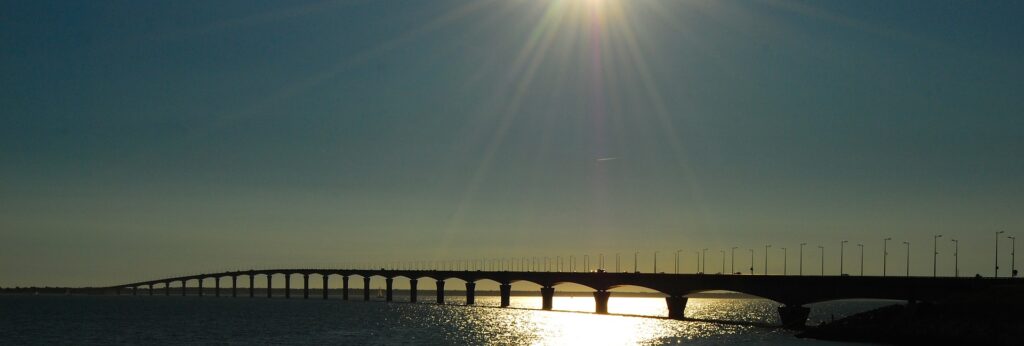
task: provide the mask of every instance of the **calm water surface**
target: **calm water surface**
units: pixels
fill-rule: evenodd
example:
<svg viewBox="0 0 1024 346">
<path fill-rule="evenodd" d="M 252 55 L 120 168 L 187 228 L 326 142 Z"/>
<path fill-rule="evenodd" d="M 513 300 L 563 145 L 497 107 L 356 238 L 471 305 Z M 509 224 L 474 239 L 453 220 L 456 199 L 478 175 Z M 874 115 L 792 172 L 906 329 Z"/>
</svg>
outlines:
<svg viewBox="0 0 1024 346">
<path fill-rule="evenodd" d="M 293 299 L 137 296 L 0 296 L 0 344 L 397 344 L 597 345 L 666 344 L 827 344 L 823 341 L 796 339 L 790 331 L 751 325 L 671 320 L 659 318 L 591 314 L 576 312 L 527 310 L 540 306 L 540 297 L 513 297 L 512 306 L 524 309 L 500 309 L 497 297 L 477 297 L 478 307 L 460 306 L 458 297 L 451 297 L 449 305 L 370 302 L 310 299 Z M 768 323 L 778 323 L 774 302 L 755 299 L 689 299 L 686 314 L 690 318 Z M 883 301 L 843 301 L 812 305 L 811 323 L 838 317 L 892 303 Z M 610 313 L 659 316 L 667 315 L 663 298 L 616 298 L 609 301 Z M 591 312 L 594 299 L 582 297 L 555 297 L 555 310 Z"/>
</svg>

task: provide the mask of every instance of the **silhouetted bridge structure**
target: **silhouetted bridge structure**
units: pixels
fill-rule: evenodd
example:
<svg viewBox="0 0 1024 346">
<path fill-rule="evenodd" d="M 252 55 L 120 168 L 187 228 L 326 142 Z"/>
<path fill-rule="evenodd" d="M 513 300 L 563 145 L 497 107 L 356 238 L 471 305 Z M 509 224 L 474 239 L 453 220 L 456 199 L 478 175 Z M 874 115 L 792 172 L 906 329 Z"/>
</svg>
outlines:
<svg viewBox="0 0 1024 346">
<path fill-rule="evenodd" d="M 328 299 L 328 283 L 331 276 L 336 275 L 342 278 L 342 300 L 349 300 L 349 277 L 360 277 L 363 281 L 362 300 L 370 300 L 371 280 L 376 277 L 384 280 L 386 289 L 385 300 L 392 301 L 394 279 L 401 278 L 409 281 L 409 301 L 418 301 L 417 290 L 419 280 L 426 278 L 435 281 L 437 303 L 444 303 L 445 280 L 457 279 L 465 282 L 466 305 L 474 305 L 476 281 L 489 280 L 499 284 L 501 307 L 509 307 L 512 282 L 530 282 L 541 286 L 542 309 L 551 310 L 556 285 L 570 283 L 586 286 L 594 290 L 595 312 L 606 313 L 611 289 L 624 286 L 642 287 L 665 294 L 669 318 L 683 319 L 689 294 L 717 290 L 734 291 L 764 298 L 783 304 L 778 310 L 783 325 L 787 327 L 800 327 L 804 325 L 810 310 L 805 304 L 844 299 L 889 299 L 914 301 L 937 301 L 954 300 L 982 292 L 994 286 L 1017 285 L 1022 281 L 1017 279 L 920 277 L 729 275 L 584 272 L 455 271 L 417 270 L 274 269 L 263 270 L 235 271 L 168 278 L 127 284 L 109 287 L 117 290 L 130 289 L 133 295 L 146 288 L 150 296 L 162 284 L 165 295 L 171 295 L 172 285 L 179 282 L 180 295 L 186 295 L 189 282 L 196 281 L 199 295 L 203 295 L 203 281 L 213 279 L 216 297 L 221 295 L 221 278 L 231 278 L 230 295 L 238 297 L 238 277 L 246 277 L 249 282 L 247 295 L 253 298 L 256 294 L 255 282 L 258 276 L 264 276 L 267 286 L 264 290 L 268 298 L 273 296 L 272 280 L 274 275 L 283 275 L 285 279 L 285 298 L 292 296 L 291 276 L 301 274 L 303 298 L 309 298 L 311 275 L 321 275 L 323 299 Z"/>
</svg>

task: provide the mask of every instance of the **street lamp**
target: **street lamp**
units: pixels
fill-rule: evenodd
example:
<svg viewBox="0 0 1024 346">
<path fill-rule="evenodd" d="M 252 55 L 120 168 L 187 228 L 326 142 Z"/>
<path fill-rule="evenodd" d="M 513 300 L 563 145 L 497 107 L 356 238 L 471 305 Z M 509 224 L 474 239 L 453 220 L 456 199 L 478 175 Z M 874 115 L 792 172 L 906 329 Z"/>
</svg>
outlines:
<svg viewBox="0 0 1024 346">
<path fill-rule="evenodd" d="M 677 250 L 675 253 L 675 264 L 674 262 L 675 268 L 675 273 L 678 274 L 679 274 L 679 264 L 680 252 L 684 250 Z"/>
<path fill-rule="evenodd" d="M 864 245 L 862 244 L 857 244 L 860 249 L 860 276 L 864 276 Z"/>
<path fill-rule="evenodd" d="M 730 274 L 736 273 L 735 270 L 735 250 L 738 248 L 734 246 L 734 247 L 731 248 L 730 269 Z"/>
<path fill-rule="evenodd" d="M 764 266 L 765 264 L 764 271 L 764 275 L 767 275 L 768 273 L 768 248 L 772 247 L 770 246 L 772 245 L 766 244 L 765 247 L 765 259 Z"/>
<path fill-rule="evenodd" d="M 840 262 L 840 275 L 841 277 L 844 273 L 843 266 L 844 268 L 844 244 L 848 242 L 847 240 L 843 240 L 841 241 Z"/>
<path fill-rule="evenodd" d="M 653 262 L 653 273 L 657 273 L 657 259 L 658 251 L 654 251 Z"/>
<path fill-rule="evenodd" d="M 887 259 L 888 254 L 887 249 L 887 241 L 891 240 L 893 238 L 889 237 L 888 237 L 883 240 L 883 277 L 887 276 L 886 275 Z"/>
<path fill-rule="evenodd" d="M 907 241 L 902 242 L 906 245 L 906 276 L 908 276 L 909 278 L 910 268 L 910 243 Z"/>
<path fill-rule="evenodd" d="M 933 277 L 937 277 L 937 253 L 938 255 L 937 246 L 937 239 L 942 237 L 942 235 L 934 235 L 933 238 Z"/>
<path fill-rule="evenodd" d="M 1015 268 L 1015 236 L 1008 236 L 1009 239 L 1011 239 L 1011 277 L 1016 277 L 1017 275 L 1017 271 Z"/>
<path fill-rule="evenodd" d="M 995 270 L 994 277 L 998 277 L 999 266 L 998 265 L 998 253 L 999 235 L 1005 232 L 1006 231 L 998 231 L 994 233 L 996 234 L 995 258 Z"/>
<path fill-rule="evenodd" d="M 820 245 L 817 247 L 820 249 L 821 255 L 821 276 L 824 276 L 824 247 Z"/>
<path fill-rule="evenodd" d="M 615 271 L 618 272 L 620 272 L 620 253 L 616 253 L 616 267 Z"/>
<path fill-rule="evenodd" d="M 951 242 L 953 242 L 955 246 L 954 249 L 954 255 L 953 253 L 954 259 L 955 277 L 958 277 L 958 240 L 956 239 L 951 239 Z"/>
<path fill-rule="evenodd" d="M 803 251 L 803 247 L 807 244 L 805 243 L 800 243 L 799 246 L 799 275 L 803 276 L 802 275 L 802 269 Z"/>
<path fill-rule="evenodd" d="M 752 276 L 754 273 L 754 250 L 752 249 L 748 249 L 750 252 L 751 256 L 750 267 L 750 272 Z"/>
<path fill-rule="evenodd" d="M 722 254 L 722 272 L 724 275 L 725 271 L 725 252 L 724 250 L 720 250 L 720 251 Z"/>
<path fill-rule="evenodd" d="M 638 251 L 634 253 L 634 273 L 639 273 L 638 268 L 638 256 L 639 252 Z"/>
<path fill-rule="evenodd" d="M 701 271 L 702 273 L 706 273 L 706 251 L 708 250 L 707 248 L 703 248 L 702 250 L 701 259 Z"/>
<path fill-rule="evenodd" d="M 699 273 L 698 274 L 702 273 L 701 269 L 700 268 L 701 260 L 700 255 L 701 255 L 700 251 L 695 251 L 695 260 L 696 266 L 695 273 Z"/>
</svg>

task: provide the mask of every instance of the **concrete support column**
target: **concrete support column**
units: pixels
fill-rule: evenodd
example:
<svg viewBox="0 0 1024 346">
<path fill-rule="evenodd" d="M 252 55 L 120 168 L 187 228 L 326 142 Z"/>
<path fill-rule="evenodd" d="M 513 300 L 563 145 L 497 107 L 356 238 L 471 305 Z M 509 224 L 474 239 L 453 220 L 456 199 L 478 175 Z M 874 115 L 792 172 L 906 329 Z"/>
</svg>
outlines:
<svg viewBox="0 0 1024 346">
<path fill-rule="evenodd" d="M 322 288 L 322 297 L 325 301 L 326 300 L 328 299 L 329 291 L 329 274 L 323 273 L 325 274 L 321 274 L 323 283 Z"/>
<path fill-rule="evenodd" d="M 204 294 L 203 290 L 204 278 L 200 278 L 196 281 L 198 281 L 198 296 L 202 297 Z"/>
<path fill-rule="evenodd" d="M 171 288 L 170 290 L 171 283 L 169 282 L 165 282 L 165 291 L 164 289 L 165 296 L 170 296 L 170 294 Z"/>
<path fill-rule="evenodd" d="M 668 310 L 668 318 L 675 319 L 679 320 L 684 319 L 685 308 L 688 300 L 688 298 L 683 296 L 669 296 L 671 297 L 666 297 L 666 301 Z"/>
<path fill-rule="evenodd" d="M 465 283 L 466 289 L 466 305 L 474 305 L 475 303 L 475 286 L 476 286 L 475 282 L 467 282 Z"/>
<path fill-rule="evenodd" d="M 150 284 L 148 288 L 149 294 L 151 296 L 155 295 L 154 294 L 154 289 L 153 284 Z"/>
<path fill-rule="evenodd" d="M 232 288 L 232 297 L 237 297 L 237 275 L 233 275 L 231 276 Z"/>
<path fill-rule="evenodd" d="M 132 287 L 132 295 L 135 296 L 137 295 L 138 287 Z"/>
<path fill-rule="evenodd" d="M 267 281 L 267 287 L 266 292 L 267 298 L 272 298 L 272 274 L 268 274 L 266 275 Z"/>
<path fill-rule="evenodd" d="M 292 274 L 288 273 L 284 275 L 285 279 L 285 298 L 288 299 L 290 298 L 291 289 L 290 288 L 290 281 L 291 275 Z"/>
<path fill-rule="evenodd" d="M 553 306 L 553 299 L 555 290 L 554 287 L 541 287 L 542 301 L 542 310 L 552 310 Z"/>
<path fill-rule="evenodd" d="M 806 321 L 810 312 L 810 308 L 797 305 L 792 306 L 783 306 L 778 308 L 780 319 L 784 327 L 790 329 L 803 329 L 806 325 Z"/>
<path fill-rule="evenodd" d="M 389 277 L 385 279 L 386 285 L 386 301 L 391 302 L 393 299 L 393 278 Z"/>
<path fill-rule="evenodd" d="M 221 277 L 217 276 L 219 277 L 214 277 L 215 281 L 215 296 L 218 297 L 220 296 L 220 285 Z"/>
<path fill-rule="evenodd" d="M 599 290 L 593 293 L 595 300 L 595 312 L 599 314 L 608 314 L 608 301 L 610 296 L 610 292 L 602 290 Z"/>
<path fill-rule="evenodd" d="M 308 299 L 309 297 L 309 275 L 307 274 L 303 274 L 303 284 L 304 282 L 303 291 L 303 299 Z"/>
<path fill-rule="evenodd" d="M 371 281 L 371 277 L 367 276 L 362 279 L 364 279 L 364 283 L 363 294 L 364 301 L 369 301 L 370 299 Z"/>
<path fill-rule="evenodd" d="M 181 294 L 182 296 L 186 296 L 187 288 L 187 280 L 181 280 Z"/>
<path fill-rule="evenodd" d="M 437 280 L 436 283 L 436 302 L 439 304 L 444 304 L 444 288 L 445 284 L 444 280 Z"/>
<path fill-rule="evenodd" d="M 254 284 L 255 278 L 254 280 L 255 275 L 250 273 L 249 276 L 249 297 L 252 298 L 254 297 L 254 293 L 255 287 L 254 289 Z"/>
<path fill-rule="evenodd" d="M 411 279 L 409 283 L 410 285 L 410 302 L 413 303 L 417 302 L 417 290 L 418 280 L 416 279 Z"/>
<path fill-rule="evenodd" d="M 344 275 L 342 277 L 343 282 L 342 297 L 343 300 L 349 300 L 349 277 Z"/>
<path fill-rule="evenodd" d="M 500 284 L 499 288 L 500 290 L 500 307 L 506 307 L 510 306 L 511 284 Z"/>
</svg>

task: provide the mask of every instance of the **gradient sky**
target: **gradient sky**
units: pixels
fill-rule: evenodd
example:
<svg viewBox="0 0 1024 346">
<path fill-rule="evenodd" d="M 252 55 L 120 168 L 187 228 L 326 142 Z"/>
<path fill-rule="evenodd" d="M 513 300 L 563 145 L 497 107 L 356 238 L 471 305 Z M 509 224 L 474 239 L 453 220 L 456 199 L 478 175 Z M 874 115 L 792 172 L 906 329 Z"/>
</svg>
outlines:
<svg viewBox="0 0 1024 346">
<path fill-rule="evenodd" d="M 1024 236 L 1024 49 L 1021 1 L 659 1 L 583 0 L 487 1 L 174 1 L 0 1 L 0 285 L 105 285 L 181 274 L 256 267 L 341 266 L 346 264 L 522 256 L 623 255 L 623 267 L 632 267 L 632 251 L 642 251 L 640 268 L 651 270 L 651 253 L 660 251 L 659 270 L 671 270 L 672 252 L 684 249 L 683 268 L 693 272 L 695 251 L 708 247 L 708 272 L 721 270 L 721 251 L 738 245 L 736 270 L 749 266 L 749 248 L 756 249 L 758 273 L 763 266 L 764 244 L 771 244 L 770 271 L 782 271 L 782 247 L 789 247 L 789 273 L 796 271 L 798 243 L 807 242 L 804 272 L 819 272 L 818 244 L 826 246 L 826 272 L 838 273 L 840 240 L 847 240 L 846 270 L 858 270 L 857 242 L 866 245 L 866 274 L 880 274 L 882 238 L 890 237 L 890 272 L 903 273 L 904 241 L 912 242 L 912 273 L 931 275 L 932 234 L 941 234 L 939 273 L 952 274 L 952 238 L 961 239 L 961 273 L 992 275 L 995 230 Z M 1003 275 L 1009 267 L 1009 241 L 1002 239 Z"/>
</svg>

